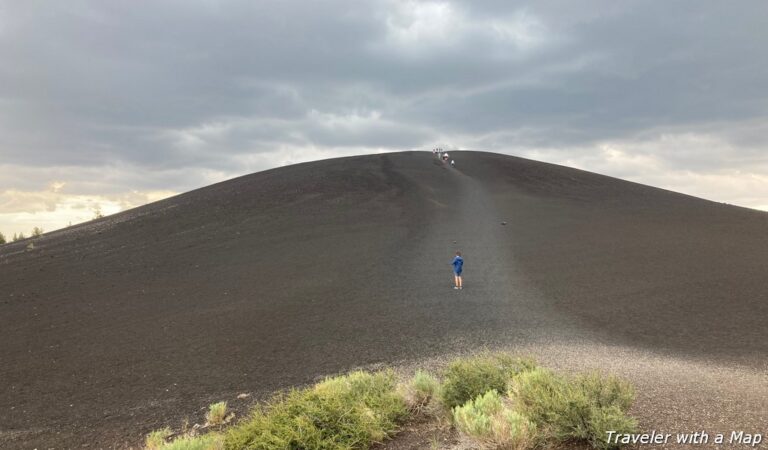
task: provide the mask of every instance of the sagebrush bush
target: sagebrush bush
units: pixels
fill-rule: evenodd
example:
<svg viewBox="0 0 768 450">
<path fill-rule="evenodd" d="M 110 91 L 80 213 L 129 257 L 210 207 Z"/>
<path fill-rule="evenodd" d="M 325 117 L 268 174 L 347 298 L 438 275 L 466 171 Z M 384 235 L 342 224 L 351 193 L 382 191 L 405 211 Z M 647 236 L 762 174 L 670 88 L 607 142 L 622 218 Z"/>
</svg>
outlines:
<svg viewBox="0 0 768 450">
<path fill-rule="evenodd" d="M 463 405 L 453 408 L 453 415 L 454 421 L 458 430 L 464 433 L 474 437 L 483 439 L 490 438 L 492 433 L 491 418 L 502 410 L 502 402 L 500 396 L 496 390 L 491 390 L 471 400 L 470 400 Z"/>
<path fill-rule="evenodd" d="M 375 442 L 380 442 L 396 431 L 398 424 L 408 414 L 404 399 L 396 391 L 396 380 L 392 371 L 375 373 L 355 372 L 345 376 L 331 378 L 310 388 L 297 390 L 275 397 L 269 405 L 255 410 L 247 420 L 227 431 L 224 446 L 229 449 L 256 449 L 263 450 L 292 448 L 297 449 L 324 449 L 333 450 L 367 448 Z"/>
<path fill-rule="evenodd" d="M 493 427 L 497 448 L 513 450 L 533 448 L 537 440 L 537 427 L 534 422 L 522 414 L 511 409 L 506 409 L 494 418 Z"/>
<path fill-rule="evenodd" d="M 206 419 L 208 424 L 213 426 L 217 426 L 223 424 L 226 417 L 227 409 L 227 402 L 220 402 L 209 405 L 209 409 L 206 415 Z"/>
<path fill-rule="evenodd" d="M 496 391 L 491 390 L 464 405 L 453 408 L 453 418 L 458 430 L 473 438 L 484 446 L 496 449 L 523 449 L 532 445 L 535 439 L 536 427 L 528 418 L 506 406 L 502 398 Z"/>
<path fill-rule="evenodd" d="M 604 426 L 621 426 L 624 432 L 631 432 L 637 424 L 625 415 L 634 397 L 631 386 L 613 377 L 607 378 L 594 374 L 569 379 L 542 368 L 537 369 L 518 374 L 511 385 L 509 393 L 516 410 L 528 417 L 545 433 L 546 437 L 560 441 L 586 441 L 598 448 L 604 448 L 605 441 Z"/>
<path fill-rule="evenodd" d="M 531 370 L 536 366 L 535 362 L 529 359 L 514 358 L 503 354 L 486 354 L 470 358 L 457 359 L 451 362 L 445 373 L 441 393 L 441 399 L 445 406 L 451 409 L 477 397 L 491 390 L 499 392 L 506 392 L 507 385 L 511 378 L 519 373 Z"/>
<path fill-rule="evenodd" d="M 566 380 L 547 369 L 538 368 L 534 370 L 519 374 L 510 387 L 510 395 L 518 411 L 524 414 L 536 423 L 551 436 L 559 440 L 564 440 L 570 438 L 587 438 L 588 428 L 589 405 L 587 399 Z"/>
<path fill-rule="evenodd" d="M 621 445 L 612 444 L 607 441 L 607 431 L 614 431 L 625 434 L 637 432 L 637 421 L 633 418 L 626 415 L 626 411 L 616 405 L 594 408 L 591 413 L 590 424 L 590 434 L 589 441 L 592 447 L 605 450 L 619 448 Z"/>
<path fill-rule="evenodd" d="M 574 381 L 591 400 L 593 404 L 599 407 L 603 407 L 618 406 L 622 411 L 627 411 L 635 399 L 634 389 L 630 383 L 613 375 L 604 375 L 597 372 L 590 372 L 590 373 L 578 375 Z"/>
</svg>

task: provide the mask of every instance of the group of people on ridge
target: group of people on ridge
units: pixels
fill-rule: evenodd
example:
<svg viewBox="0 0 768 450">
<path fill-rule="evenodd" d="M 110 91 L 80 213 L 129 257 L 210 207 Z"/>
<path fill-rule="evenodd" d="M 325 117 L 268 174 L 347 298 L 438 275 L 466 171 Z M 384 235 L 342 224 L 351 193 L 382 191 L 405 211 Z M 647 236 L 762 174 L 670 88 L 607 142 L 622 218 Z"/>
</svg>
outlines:
<svg viewBox="0 0 768 450">
<path fill-rule="evenodd" d="M 439 158 L 444 162 L 448 162 L 450 159 L 450 163 L 451 167 L 455 167 L 455 162 L 452 158 L 451 160 L 449 154 L 446 152 L 441 148 L 434 148 L 433 151 L 433 155 L 437 156 Z"/>
</svg>

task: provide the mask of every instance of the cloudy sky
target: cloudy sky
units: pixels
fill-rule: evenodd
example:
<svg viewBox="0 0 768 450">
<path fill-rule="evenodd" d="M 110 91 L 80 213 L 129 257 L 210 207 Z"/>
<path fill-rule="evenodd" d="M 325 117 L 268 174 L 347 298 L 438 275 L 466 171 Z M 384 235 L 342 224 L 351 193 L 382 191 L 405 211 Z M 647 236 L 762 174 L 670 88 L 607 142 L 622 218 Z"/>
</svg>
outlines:
<svg viewBox="0 0 768 450">
<path fill-rule="evenodd" d="M 246 173 L 297 162 L 336 156 L 434 147 L 478 149 L 507 153 L 576 167 L 743 206 L 768 210 L 768 2 L 761 0 L 734 2 L 712 1 L 401 1 L 397 0 L 259 1 L 180 0 L 176 1 L 0 1 L 0 229 L 6 236 L 41 226 L 47 231 L 92 218 L 97 204 L 107 214 Z"/>
</svg>

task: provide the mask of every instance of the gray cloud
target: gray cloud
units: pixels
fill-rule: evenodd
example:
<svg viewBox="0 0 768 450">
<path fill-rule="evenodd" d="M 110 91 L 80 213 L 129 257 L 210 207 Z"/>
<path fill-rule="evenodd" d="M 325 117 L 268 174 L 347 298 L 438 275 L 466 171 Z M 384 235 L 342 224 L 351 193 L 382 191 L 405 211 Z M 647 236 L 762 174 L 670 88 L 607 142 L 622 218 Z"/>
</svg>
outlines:
<svg viewBox="0 0 768 450">
<path fill-rule="evenodd" d="M 0 189 L 20 189 L 66 178 L 70 190 L 85 183 L 76 179 L 86 173 L 93 177 L 85 190 L 184 190 L 223 177 L 262 169 L 308 157 L 430 147 L 438 143 L 548 157 L 554 162 L 587 164 L 585 168 L 638 178 L 647 169 L 606 158 L 605 143 L 620 144 L 624 155 L 647 158 L 666 171 L 709 171 L 765 168 L 768 105 L 768 61 L 764 56 L 768 35 L 764 25 L 768 4 L 758 0 L 733 3 L 709 1 L 660 2 L 568 1 L 515 2 L 301 1 L 177 1 L 151 3 L 78 1 L 0 2 L 0 133 L 0 173 L 28 172 L 23 181 L 7 175 L 0 179 Z"/>
</svg>

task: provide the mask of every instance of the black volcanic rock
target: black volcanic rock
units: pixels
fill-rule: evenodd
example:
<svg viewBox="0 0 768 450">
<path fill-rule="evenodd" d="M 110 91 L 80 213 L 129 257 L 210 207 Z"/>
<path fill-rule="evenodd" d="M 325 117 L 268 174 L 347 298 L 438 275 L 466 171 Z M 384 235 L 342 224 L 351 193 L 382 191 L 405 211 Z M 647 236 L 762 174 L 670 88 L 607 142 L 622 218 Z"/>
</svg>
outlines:
<svg viewBox="0 0 768 450">
<path fill-rule="evenodd" d="M 747 364 L 768 353 L 768 303 L 765 276 L 768 265 L 768 215 L 559 166 L 490 153 L 451 152 L 460 167 L 452 170 L 425 151 L 334 159 L 290 166 L 241 177 L 102 219 L 44 235 L 28 250 L 26 242 L 0 246 L 0 425 L 2 447 L 74 447 L 84 443 L 120 446 L 139 443 L 142 433 L 180 420 L 209 402 L 250 390 L 260 394 L 360 365 L 412 359 L 483 346 L 562 340 L 585 336 L 681 355 Z M 465 290 L 453 292 L 450 260 L 457 249 L 465 256 Z"/>
</svg>

